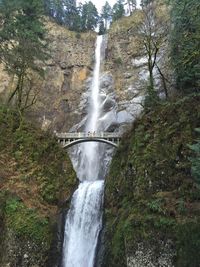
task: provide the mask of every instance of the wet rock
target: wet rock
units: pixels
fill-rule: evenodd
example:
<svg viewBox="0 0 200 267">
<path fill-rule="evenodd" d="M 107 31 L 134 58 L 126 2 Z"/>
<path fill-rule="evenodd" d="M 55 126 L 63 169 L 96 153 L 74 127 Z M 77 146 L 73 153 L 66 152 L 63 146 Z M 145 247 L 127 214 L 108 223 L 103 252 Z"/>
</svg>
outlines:
<svg viewBox="0 0 200 267">
<path fill-rule="evenodd" d="M 173 261 L 175 255 L 175 251 L 171 240 L 169 240 L 165 242 L 161 240 L 158 240 L 159 246 L 158 245 L 158 244 L 153 245 L 151 244 L 139 243 L 137 248 L 134 254 L 128 256 L 127 259 L 127 267 L 172 267 L 174 266 Z"/>
<path fill-rule="evenodd" d="M 102 106 L 103 104 L 103 111 L 106 112 L 110 111 L 110 110 L 116 106 L 116 101 L 112 100 L 114 99 L 106 98 L 103 103 Z"/>
<path fill-rule="evenodd" d="M 132 77 L 132 73 L 128 72 L 126 73 L 124 73 L 124 78 L 128 79 Z"/>
<path fill-rule="evenodd" d="M 133 118 L 130 113 L 129 114 L 126 110 L 122 110 L 124 111 L 121 111 L 117 113 L 117 120 L 118 124 L 127 123 L 129 123 L 133 121 Z"/>
<path fill-rule="evenodd" d="M 106 94 L 112 93 L 114 89 L 114 85 L 113 87 L 114 84 L 112 75 L 110 73 L 106 73 L 106 72 L 102 74 L 100 78 L 100 84 L 101 92 L 106 92 Z"/>
</svg>

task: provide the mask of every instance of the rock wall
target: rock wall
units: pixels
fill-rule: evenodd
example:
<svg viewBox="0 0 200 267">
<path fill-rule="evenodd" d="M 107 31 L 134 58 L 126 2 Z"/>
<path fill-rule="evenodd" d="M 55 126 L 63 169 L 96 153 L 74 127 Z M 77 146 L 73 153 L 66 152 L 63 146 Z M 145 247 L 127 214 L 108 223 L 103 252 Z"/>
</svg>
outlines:
<svg viewBox="0 0 200 267">
<path fill-rule="evenodd" d="M 132 122 L 137 115 L 141 112 L 142 108 L 141 104 L 144 98 L 145 93 L 144 86 L 147 80 L 147 70 L 146 63 L 147 63 L 143 49 L 138 44 L 138 38 L 134 32 L 140 18 L 140 14 L 136 14 L 132 17 L 126 17 L 114 23 L 108 33 L 108 43 L 106 51 L 105 72 L 112 78 L 115 90 L 116 97 L 116 101 L 118 105 L 117 122 L 120 124 L 124 124 Z"/>
<path fill-rule="evenodd" d="M 49 54 L 50 52 L 50 59 L 43 65 L 44 77 L 40 77 L 36 75 L 32 77 L 32 87 L 37 93 L 37 102 L 28 113 L 28 117 L 33 121 L 40 125 L 44 130 L 51 129 L 51 130 L 66 131 L 79 121 L 85 111 L 79 109 L 80 100 L 82 95 L 85 90 L 85 82 L 91 74 L 94 62 L 94 55 L 96 36 L 95 32 L 80 34 L 72 32 L 50 21 L 47 22 L 48 38 L 50 41 Z M 15 82 L 12 77 L 9 77 L 6 72 L 1 71 L 0 78 L 1 82 L 0 87 L 0 92 L 4 99 L 7 99 L 10 92 L 15 87 Z M 2 64 L 0 67 L 3 70 Z"/>
<path fill-rule="evenodd" d="M 61 131 L 67 131 L 84 115 L 82 110 L 78 108 L 80 103 L 81 96 L 85 90 L 85 81 L 91 73 L 93 66 L 95 41 L 96 39 L 96 34 L 92 33 L 81 34 L 77 34 L 50 22 L 48 25 L 49 33 L 49 37 L 51 41 L 51 55 L 52 57 L 45 66 L 45 78 L 42 83 L 41 92 L 36 107 L 32 113 L 35 118 L 39 120 L 43 128 L 49 127 Z"/>
<path fill-rule="evenodd" d="M 144 21 L 144 18 L 141 10 L 137 10 L 129 17 L 125 17 L 113 23 L 108 33 L 108 42 L 105 57 L 105 75 L 108 75 L 112 81 L 116 97 L 117 107 L 117 122 L 120 124 L 124 124 L 132 122 L 141 113 L 147 90 L 149 75 L 147 62 L 147 53 L 144 47 L 144 38 L 141 32 L 141 26 Z M 158 1 L 155 11 L 160 21 L 160 30 L 165 29 L 166 34 L 159 46 L 159 51 L 157 55 L 157 63 L 167 80 L 171 80 L 172 73 L 171 72 L 169 60 L 169 51 L 167 31 L 169 26 L 169 11 L 166 5 L 162 1 Z M 155 88 L 160 96 L 164 96 L 162 80 L 155 66 L 154 71 L 154 82 Z M 170 90 L 171 84 L 166 82 L 170 95 Z"/>
</svg>

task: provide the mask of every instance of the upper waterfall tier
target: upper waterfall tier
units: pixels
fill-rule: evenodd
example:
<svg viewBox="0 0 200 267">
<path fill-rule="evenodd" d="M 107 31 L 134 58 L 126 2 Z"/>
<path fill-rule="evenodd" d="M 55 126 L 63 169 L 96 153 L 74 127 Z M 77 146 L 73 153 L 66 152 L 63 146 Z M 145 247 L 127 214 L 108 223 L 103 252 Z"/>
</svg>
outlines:
<svg viewBox="0 0 200 267">
<path fill-rule="evenodd" d="M 97 40 L 95 54 L 95 65 L 92 82 L 91 87 L 91 96 L 88 113 L 89 120 L 87 121 L 86 128 L 87 131 L 97 131 L 98 127 L 98 121 L 100 105 L 99 100 L 99 80 L 100 76 L 101 56 L 101 50 L 103 37 L 98 35 Z"/>
<path fill-rule="evenodd" d="M 85 128 L 85 132 L 91 132 L 93 133 L 102 130 L 99 124 L 99 120 L 101 105 L 100 96 L 99 98 L 100 88 L 99 84 L 101 64 L 102 54 L 102 50 L 103 36 L 98 36 L 96 41 L 95 58 L 95 63 L 93 75 L 91 84 L 87 118 Z M 77 174 L 80 181 L 94 181 L 99 178 L 100 168 L 100 157 L 99 144 L 95 143 L 86 143 L 80 145 L 77 152 L 78 156 L 78 161 Z"/>
</svg>

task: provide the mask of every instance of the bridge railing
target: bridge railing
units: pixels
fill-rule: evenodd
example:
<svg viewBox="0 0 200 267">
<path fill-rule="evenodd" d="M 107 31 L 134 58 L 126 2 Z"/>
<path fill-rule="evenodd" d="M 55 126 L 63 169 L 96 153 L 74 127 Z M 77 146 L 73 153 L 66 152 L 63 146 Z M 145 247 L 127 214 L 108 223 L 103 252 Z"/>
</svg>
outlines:
<svg viewBox="0 0 200 267">
<path fill-rule="evenodd" d="M 120 133 L 108 132 L 81 132 L 65 133 L 59 133 L 55 132 L 56 137 L 60 139 L 64 139 L 77 138 L 93 138 L 91 137 L 98 138 L 120 138 L 121 136 L 121 134 Z"/>
</svg>

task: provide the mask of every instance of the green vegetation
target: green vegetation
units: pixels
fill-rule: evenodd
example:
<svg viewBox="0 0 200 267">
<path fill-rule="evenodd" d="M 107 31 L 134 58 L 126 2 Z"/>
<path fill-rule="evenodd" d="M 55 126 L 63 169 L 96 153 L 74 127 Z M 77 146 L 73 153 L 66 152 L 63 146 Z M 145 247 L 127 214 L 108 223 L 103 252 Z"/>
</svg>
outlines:
<svg viewBox="0 0 200 267">
<path fill-rule="evenodd" d="M 87 4 L 87 2 L 83 5 L 82 9 L 82 13 L 81 22 L 82 27 L 81 29 L 82 31 L 95 30 L 99 18 L 97 10 L 94 4 L 90 1 Z"/>
<path fill-rule="evenodd" d="M 28 237 L 39 244 L 42 242 L 48 243 L 51 241 L 52 235 L 48 226 L 49 222 L 47 218 L 43 218 L 39 215 L 37 213 L 35 209 L 27 208 L 20 199 L 14 197 L 8 196 L 6 200 L 5 206 L 3 208 L 4 213 L 7 227 L 13 229 L 13 230 L 17 236 L 23 237 L 23 235 L 26 239 Z"/>
<path fill-rule="evenodd" d="M 165 78 L 163 74 L 162 68 L 158 62 L 158 55 L 163 45 L 167 41 L 167 37 L 169 33 L 169 18 L 166 12 L 167 10 L 165 5 L 163 9 L 163 5 L 155 1 L 151 1 L 147 6 L 143 6 L 141 13 L 142 17 L 142 22 L 138 26 L 138 35 L 141 41 L 141 46 L 143 49 L 148 61 L 147 66 L 148 66 L 149 80 L 146 91 L 147 93 L 146 104 L 150 105 L 154 105 L 159 100 L 157 94 L 155 86 L 155 69 L 159 74 L 163 83 L 163 87 L 166 98 L 168 98 L 168 92 Z"/>
<path fill-rule="evenodd" d="M 92 1 L 77 5 L 75 0 L 1 0 L 0 5 L 0 59 L 7 71 L 16 79 L 16 87 L 8 100 L 12 102 L 13 110 L 6 107 L 0 107 L 0 178 L 1 182 L 0 207 L 0 226 L 4 234 L 0 238 L 0 244 L 3 246 L 9 236 L 21 247 L 29 242 L 38 248 L 32 253 L 41 256 L 34 265 L 43 266 L 52 240 L 52 227 L 57 212 L 61 206 L 65 205 L 76 185 L 75 175 L 70 160 L 48 132 L 43 132 L 26 122 L 23 114 L 36 100 L 37 92 L 32 90 L 31 73 L 43 74 L 42 65 L 48 57 L 46 33 L 43 14 L 48 15 L 61 24 L 76 32 L 76 37 L 80 38 L 80 32 L 93 31 L 99 23 L 99 34 L 106 33 L 108 23 L 112 20 L 114 32 L 125 38 L 123 44 L 127 49 L 127 53 L 117 53 L 112 63 L 122 76 L 124 57 L 127 61 L 142 56 L 146 56 L 149 79 L 146 87 L 146 96 L 143 115 L 136 120 L 131 131 L 124 138 L 113 159 L 109 175 L 106 181 L 105 221 L 106 225 L 106 244 L 105 267 L 126 267 L 127 256 L 137 250 L 138 244 L 142 242 L 147 248 L 156 247 L 158 252 L 162 254 L 159 247 L 170 239 L 174 247 L 174 265 L 180 267 L 200 267 L 200 256 L 197 252 L 200 245 L 200 185 L 200 142 L 199 138 L 200 102 L 200 51 L 199 47 L 200 35 L 200 20 L 199 13 L 200 5 L 198 0 L 170 0 L 171 12 L 169 17 L 169 7 L 162 1 L 142 0 L 142 10 L 135 10 L 136 0 L 118 0 L 112 9 L 107 1 L 100 16 Z M 172 74 L 167 78 L 161 58 L 167 46 L 171 49 L 169 68 Z M 160 77 L 165 95 L 165 99 L 160 99 L 156 88 L 155 70 Z M 122 18 L 125 14 L 125 5 L 133 16 Z M 13 255 L 12 266 L 19 266 Z M 129 46 L 132 41 L 135 45 L 131 52 Z M 173 87 L 174 79 L 176 80 L 176 91 Z M 108 49 L 107 58 L 113 52 Z M 63 82 L 67 84 L 69 79 L 65 77 Z M 70 76 L 67 70 L 62 75 Z M 132 66 L 128 66 L 132 76 Z M 121 87 L 123 91 L 123 83 L 119 83 Z"/>
<path fill-rule="evenodd" d="M 112 17 L 112 9 L 109 3 L 106 1 L 105 5 L 102 7 L 101 17 L 103 21 L 104 19 L 105 23 L 105 29 L 109 28 L 108 27 L 108 23 L 111 21 Z"/>
<path fill-rule="evenodd" d="M 123 2 L 125 1 L 121 0 L 118 0 L 116 4 L 113 6 L 112 13 L 112 20 L 115 21 L 121 18 L 125 15 L 125 11 Z"/>
<path fill-rule="evenodd" d="M 178 259 L 176 263 L 176 266 L 180 267 L 185 266 L 195 266 L 193 267 L 199 266 L 200 260 L 200 256 L 197 252 L 199 248 L 200 244 L 200 221 L 198 220 L 199 221 L 188 223 L 186 223 L 179 226 L 177 230 L 177 237 L 178 255 Z"/>
<path fill-rule="evenodd" d="M 9 99 L 10 102 L 16 95 L 17 101 L 17 107 L 20 114 L 24 112 L 24 110 L 34 104 L 37 92 L 33 92 L 32 84 L 29 75 L 31 70 L 40 74 L 43 70 L 38 66 L 47 58 L 47 54 L 45 38 L 45 28 L 42 20 L 43 12 L 43 6 L 41 0 L 29 0 L 25 1 L 11 0 L 2 0 L 0 3 L 0 19 L 1 23 L 0 36 L 0 62 L 3 63 L 8 73 L 16 77 L 16 86 Z"/>
<path fill-rule="evenodd" d="M 75 0 L 44 0 L 46 14 L 54 18 L 56 22 L 62 25 L 67 26 L 69 30 L 80 32 L 84 32 L 88 31 L 93 30 L 96 28 L 99 17 L 97 10 L 94 4 L 90 1 L 84 3 L 84 4 L 80 3 L 77 5 Z"/>
<path fill-rule="evenodd" d="M 181 92 L 186 93 L 199 92 L 200 88 L 200 61 L 199 63 L 200 53 L 199 45 L 200 39 L 200 4 L 198 0 L 185 0 L 181 1 L 175 0 L 171 0 L 172 10 L 171 16 L 172 24 L 176 26 L 172 28 L 171 37 L 171 41 L 172 49 L 171 53 L 173 66 L 174 66 L 176 74 L 176 83 L 177 89 Z"/>
<path fill-rule="evenodd" d="M 135 10 L 137 5 L 137 1 L 135 0 L 127 0 L 127 3 L 126 3 L 128 6 L 129 13 L 132 14 L 134 10 Z"/>
<path fill-rule="evenodd" d="M 45 13 L 49 16 L 55 19 L 56 22 L 67 27 L 70 30 L 80 32 L 85 32 L 91 30 L 95 30 L 97 23 L 101 28 L 99 32 L 100 34 L 104 34 L 108 27 L 109 22 L 118 20 L 125 15 L 125 6 L 127 6 L 130 14 L 136 9 L 136 0 L 129 0 L 125 1 L 123 0 L 119 0 L 114 4 L 113 9 L 110 5 L 108 1 L 106 1 L 104 6 L 103 6 L 100 15 L 92 1 L 87 1 L 83 4 L 78 2 L 74 0 L 44 0 Z"/>
<path fill-rule="evenodd" d="M 3 245 L 11 232 L 14 239 L 22 249 L 29 241 L 34 248 L 31 254 L 34 262 L 42 266 L 47 259 L 43 256 L 48 254 L 52 240 L 53 234 L 53 226 L 55 222 L 55 217 L 60 205 L 66 205 L 65 200 L 69 198 L 75 189 L 76 183 L 76 176 L 66 152 L 61 149 L 53 138 L 47 133 L 45 133 L 23 120 L 19 128 L 19 117 L 16 111 L 1 107 L 0 110 L 0 148 L 1 152 L 0 157 L 0 171 L 1 183 L 0 206 L 0 226 L 3 230 L 4 234 L 0 239 L 0 244 Z M 15 264 L 16 258 L 12 257 L 13 264 Z M 0 257 L 1 261 L 5 257 Z M 5 253 L 9 253 L 8 249 Z"/>
<path fill-rule="evenodd" d="M 193 157 L 191 158 L 192 170 L 192 174 L 194 178 L 195 178 L 199 185 L 200 183 L 200 139 L 197 139 L 195 144 L 191 145 L 189 145 L 190 149 L 194 152 L 195 157 Z M 200 135 L 200 128 L 197 128 L 196 130 Z"/>
<path fill-rule="evenodd" d="M 116 65 L 122 65 L 123 62 L 121 57 L 119 57 L 115 59 L 114 62 Z"/>
<path fill-rule="evenodd" d="M 127 60 L 127 54 L 132 53 L 134 58 L 146 56 L 149 78 L 145 86 L 146 96 L 143 113 L 134 123 L 132 130 L 124 136 L 122 143 L 112 161 L 109 175 L 106 179 L 105 206 L 105 260 L 103 266 L 116 267 L 127 266 L 127 256 L 134 257 L 136 252 L 140 252 L 139 245 L 143 245 L 144 253 L 149 252 L 157 259 L 152 259 L 158 264 L 158 256 L 166 254 L 162 249 L 170 239 L 173 265 L 184 267 L 190 266 L 195 267 L 200 266 L 200 260 L 199 255 L 195 255 L 199 245 L 200 235 L 199 205 L 200 197 L 199 177 L 200 169 L 200 152 L 199 129 L 200 114 L 199 77 L 199 39 L 200 33 L 199 24 L 199 1 L 180 1 L 172 0 L 168 6 L 169 1 L 151 1 L 142 1 L 142 10 L 137 10 L 128 18 L 123 18 L 112 24 L 109 34 L 112 41 L 117 40 L 120 33 L 118 51 L 111 54 L 113 67 L 117 70 L 118 56 L 121 51 L 122 63 L 119 75 L 127 70 L 125 64 L 131 60 L 131 55 Z M 164 99 L 159 98 L 156 82 L 158 75 L 160 79 L 160 89 L 165 95 Z M 132 50 L 123 43 L 123 38 L 127 40 L 129 46 L 133 37 L 134 43 Z M 122 90 L 122 84 L 126 80 L 120 77 L 118 90 Z M 110 51 L 114 50 L 114 46 L 109 46 Z M 126 48 L 128 53 L 123 55 Z M 166 59 L 169 50 L 170 56 Z"/>
<path fill-rule="evenodd" d="M 19 178 L 25 183 L 30 184 L 31 181 L 39 185 L 39 192 L 43 199 L 50 204 L 57 204 L 61 194 L 70 192 L 75 183 L 75 175 L 69 159 L 64 151 L 60 149 L 56 141 L 49 136 L 51 135 L 36 128 L 25 122 L 19 127 L 19 119 L 15 111 L 8 110 L 7 108 L 0 108 L 0 133 L 2 137 L 1 139 L 0 146 L 2 153 L 1 157 L 5 155 L 11 158 L 15 162 L 17 170 L 21 173 Z M 66 169 L 63 170 L 63 162 L 66 162 Z"/>
<path fill-rule="evenodd" d="M 130 133 L 125 136 L 123 141 L 112 161 L 110 172 L 106 180 L 105 205 L 106 239 L 106 254 L 104 266 L 126 266 L 126 256 L 129 251 L 133 254 L 136 251 L 138 243 L 143 242 L 149 248 L 157 245 L 160 239 L 164 242 L 169 239 L 173 242 L 177 252 L 177 256 L 175 259 L 175 266 L 198 266 L 200 263 L 200 259 L 198 255 L 195 256 L 199 242 L 200 229 L 199 212 L 198 205 L 200 198 L 200 191 L 199 186 L 194 178 L 191 174 L 191 164 L 190 160 L 192 153 L 188 145 L 193 143 L 198 133 L 194 130 L 198 125 L 199 120 L 200 108 L 199 104 L 200 100 L 200 95 L 191 95 L 182 99 L 168 103 L 163 103 L 143 114 L 141 118 L 136 120 Z"/>
</svg>

